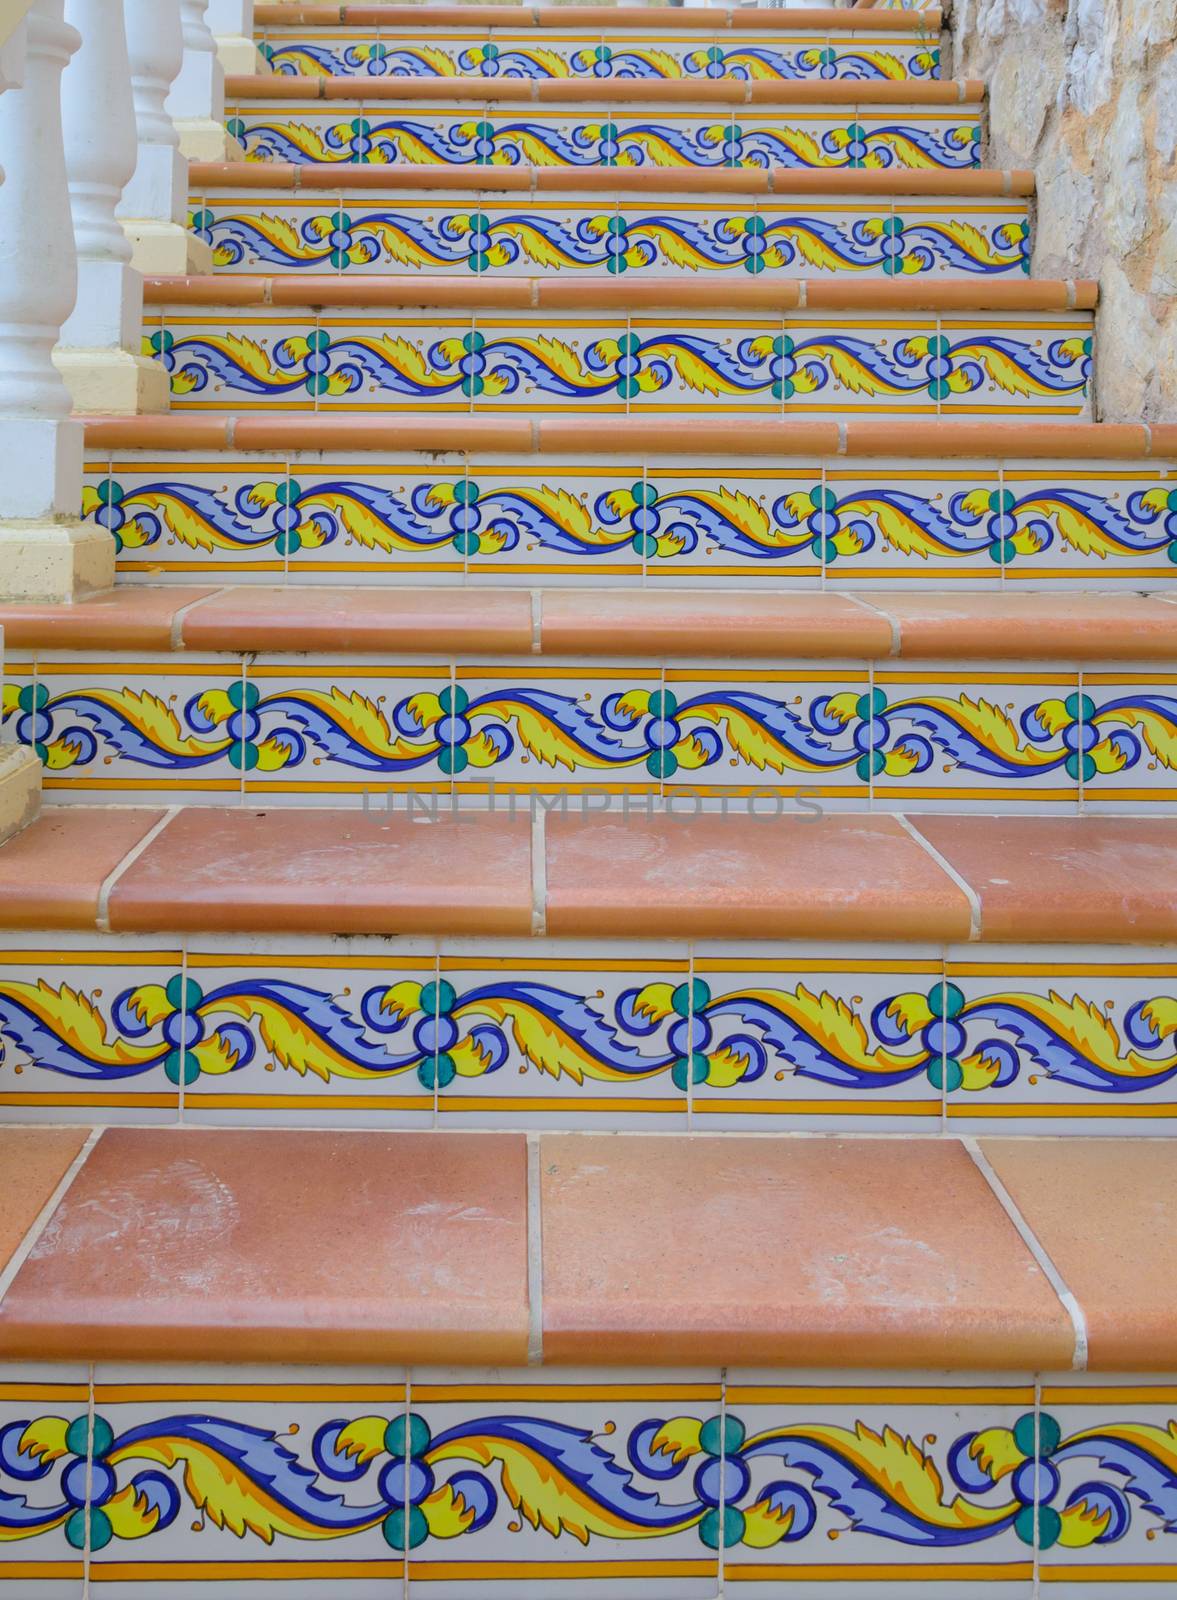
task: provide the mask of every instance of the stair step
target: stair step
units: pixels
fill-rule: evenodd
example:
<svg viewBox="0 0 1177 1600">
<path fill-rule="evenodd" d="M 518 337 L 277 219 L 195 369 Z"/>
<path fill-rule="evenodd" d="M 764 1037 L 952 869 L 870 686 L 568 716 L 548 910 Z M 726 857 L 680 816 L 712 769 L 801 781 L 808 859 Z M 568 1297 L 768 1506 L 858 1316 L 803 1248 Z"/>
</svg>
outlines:
<svg viewBox="0 0 1177 1600">
<path fill-rule="evenodd" d="M 916 587 L 1173 586 L 1177 543 L 1177 427 L 1048 422 L 842 420 L 584 415 L 564 417 L 270 413 L 227 418 L 206 413 L 89 420 L 85 511 L 116 534 L 121 581 L 390 582 L 548 585 L 716 585 L 729 588 Z"/>
<path fill-rule="evenodd" d="M 1075 1357 L 1076 1328 L 1050 1280 L 1008 1220 L 978 1159 L 1009 1184 L 1093 1312 L 1091 1356 L 1098 1369 L 1171 1366 L 1177 1354 L 1172 1324 L 1158 1315 L 1143 1259 L 1126 1272 L 1117 1236 L 1133 1240 L 1157 1267 L 1175 1253 L 1130 1210 L 1130 1196 L 1146 1197 L 1149 1212 L 1177 1213 L 1172 1167 L 1155 1148 L 1076 1141 L 1047 1156 L 1053 1192 L 1030 1160 L 1044 1145 L 987 1138 L 977 1159 L 957 1139 L 784 1141 L 543 1135 L 529 1218 L 528 1148 L 522 1135 L 123 1128 L 102 1132 L 52 1215 L 53 1250 L 33 1247 L 0 1307 L 0 1352 L 9 1359 L 191 1362 L 225 1348 L 239 1362 L 525 1366 L 531 1340 L 549 1364 L 598 1368 L 756 1366 L 1013 1372 L 1067 1370 Z M 1117 1149 L 1127 1169 L 1094 1241 L 1064 1196 L 1094 1178 L 1111 1176 Z M 744 1214 L 751 1204 L 761 1225 L 791 1248 L 756 1255 L 715 1248 L 717 1219 Z M 42 1132 L 7 1129 L 0 1137 L 16 1167 L 45 1165 Z M 119 1206 L 121 1226 L 98 1233 L 93 1219 Z M 528 1279 L 528 1248 L 533 1238 L 544 1268 Z M 907 1286 L 897 1305 L 879 1298 L 888 1282 Z M 413 1268 L 374 1274 L 372 1258 Z"/>
<path fill-rule="evenodd" d="M 428 80 L 299 78 L 274 75 L 226 80 L 227 128 L 253 161 L 420 166 L 518 164 L 567 167 L 657 166 L 688 168 L 767 166 L 846 169 L 873 167 L 961 169 L 980 165 L 982 83 L 973 82 L 726 82 L 704 83 L 550 80 L 463 80 L 460 87 Z"/>
<path fill-rule="evenodd" d="M 925 810 L 1031 804 L 1057 810 L 1172 807 L 1177 798 L 1177 701 L 1168 693 L 1177 652 L 1177 609 L 1165 597 L 889 596 L 873 604 L 839 593 L 799 596 L 498 591 L 488 598 L 457 590 L 209 590 L 135 588 L 71 607 L 0 607 L 7 643 L 3 723 L 42 756 L 46 793 L 71 802 L 115 793 L 197 800 L 235 794 L 289 804 L 347 794 L 442 794 L 485 806 L 502 793 L 607 798 L 623 794 L 710 810 L 758 797 L 786 805 Z"/>
<path fill-rule="evenodd" d="M 918 81 L 940 77 L 940 51 L 933 35 L 912 29 L 901 34 L 865 28 L 841 39 L 819 28 L 796 28 L 786 22 L 769 38 L 760 30 L 701 28 L 695 37 L 626 36 L 615 30 L 607 42 L 599 33 L 573 28 L 566 31 L 472 28 L 467 32 L 423 27 L 417 18 L 413 26 L 394 30 L 379 24 L 345 30 L 339 25 L 267 24 L 260 29 L 259 50 L 276 73 L 361 80 L 365 83 L 392 75 L 446 82 L 476 77 L 499 84 L 512 79 L 579 79 L 599 83 L 619 80 L 708 82 L 717 80 Z"/>
<path fill-rule="evenodd" d="M 884 1131 L 1168 1133 L 1176 1115 L 1165 951 L 1177 932 L 1169 870 L 1177 865 L 1177 821 L 1167 818 L 825 815 L 658 813 L 636 805 L 546 811 L 501 802 L 493 816 L 437 809 L 297 810 L 51 807 L 0 850 L 1 1105 L 6 1121 L 457 1128 L 549 1127 L 679 1131 Z"/>
<path fill-rule="evenodd" d="M 303 197 L 281 193 L 259 198 L 252 187 L 235 194 L 199 193 L 188 221 L 192 231 L 211 246 L 217 273 L 324 270 L 381 281 L 390 271 L 469 274 L 494 280 L 519 274 L 578 275 L 735 273 L 756 278 L 789 273 L 976 280 L 1028 273 L 1030 257 L 1027 201 L 955 198 L 826 199 L 770 202 L 745 193 L 724 202 L 706 195 L 582 198 L 572 194 L 542 199 L 468 193 L 406 198 L 398 193 L 375 204 L 368 191 Z"/>
<path fill-rule="evenodd" d="M 1094 286 L 1064 282 L 816 282 L 739 283 L 491 281 L 410 278 L 342 282 L 322 277 L 152 280 L 143 347 L 170 371 L 174 406 L 195 409 L 292 407 L 360 411 L 381 408 L 576 410 L 744 411 L 936 414 L 1085 417 L 1093 319 L 1088 309 L 1041 311 L 1032 306 L 1090 305 Z"/>
<path fill-rule="evenodd" d="M 667 27 L 664 10 L 640 8 L 635 22 L 630 11 L 597 12 L 596 20 L 582 20 L 582 11 L 536 21 L 529 8 L 498 8 L 491 19 L 482 7 L 448 8 L 442 19 L 431 6 L 427 25 L 413 8 L 292 6 L 261 6 L 255 13 L 260 50 L 277 73 L 375 79 L 387 76 L 438 79 L 481 77 L 500 83 L 513 78 L 585 78 L 597 83 L 619 79 L 709 81 L 721 78 L 764 80 L 915 80 L 939 77 L 938 17 L 895 17 L 884 9 L 869 18 L 832 7 L 764 20 L 747 10 L 724 13 L 698 7 Z"/>
</svg>

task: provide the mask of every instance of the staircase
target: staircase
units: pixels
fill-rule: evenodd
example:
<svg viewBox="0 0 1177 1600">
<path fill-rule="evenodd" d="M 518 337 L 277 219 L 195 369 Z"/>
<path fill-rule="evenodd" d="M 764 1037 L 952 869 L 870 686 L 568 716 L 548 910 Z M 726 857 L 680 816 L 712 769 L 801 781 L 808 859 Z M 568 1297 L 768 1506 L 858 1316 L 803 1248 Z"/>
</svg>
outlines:
<svg viewBox="0 0 1177 1600">
<path fill-rule="evenodd" d="M 167 413 L 87 417 L 84 519 L 118 544 L 116 586 L 75 604 L 3 603 L 5 736 L 41 758 L 42 810 L 0 850 L 0 1581 L 14 1596 L 474 1600 L 1157 1597 L 1177 1579 L 1177 1201 L 1174 950 L 1177 939 L 1177 425 L 1111 424 L 1092 416 L 1098 284 L 1032 275 L 1034 175 L 984 165 L 984 85 L 944 76 L 938 11 L 282 4 L 257 4 L 258 73 L 225 80 L 229 159 L 189 164 L 190 231 L 211 271 L 146 279 L 142 352 L 170 374 Z"/>
</svg>

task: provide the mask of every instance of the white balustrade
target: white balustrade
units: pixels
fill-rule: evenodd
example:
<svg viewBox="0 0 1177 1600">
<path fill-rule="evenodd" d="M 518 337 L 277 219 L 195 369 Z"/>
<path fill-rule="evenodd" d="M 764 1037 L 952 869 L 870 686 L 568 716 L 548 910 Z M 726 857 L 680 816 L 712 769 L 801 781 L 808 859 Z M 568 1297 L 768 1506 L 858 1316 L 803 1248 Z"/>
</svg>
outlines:
<svg viewBox="0 0 1177 1600">
<path fill-rule="evenodd" d="M 180 0 L 183 50 L 181 67 L 168 96 L 166 107 L 176 126 L 182 152 L 192 160 L 219 161 L 242 153 L 234 141 L 232 150 L 225 127 L 224 70 L 218 58 L 214 39 L 206 18 L 209 0 Z"/>
<path fill-rule="evenodd" d="M 133 265 L 148 276 L 210 271 L 212 250 L 205 241 L 195 239 L 187 232 L 188 198 L 187 163 L 180 149 L 180 140 L 167 105 L 170 89 L 181 68 L 184 53 L 179 0 L 123 0 L 138 146 L 136 168 L 116 212 L 133 246 Z"/>
<path fill-rule="evenodd" d="M 0 187 L 0 593 L 8 598 L 68 598 L 112 584 L 115 549 L 110 534 L 95 525 L 80 523 L 83 426 L 70 415 L 70 397 L 51 356 L 62 325 L 73 309 L 77 287 L 76 257 L 62 133 L 61 75 L 81 39 L 64 20 L 64 0 L 36 0 L 25 22 L 25 59 L 22 85 L 0 95 L 0 150 L 4 152 L 5 180 Z"/>
<path fill-rule="evenodd" d="M 116 216 L 116 207 L 137 163 L 137 135 L 122 0 L 66 0 L 65 21 L 76 28 L 82 40 L 62 79 L 62 125 L 78 272 L 78 290 L 75 308 L 63 326 L 55 360 L 66 381 L 77 411 L 128 413 L 166 410 L 169 402 L 168 376 L 161 364 L 138 354 L 143 318 L 142 277 L 131 266 L 132 248 Z"/>
</svg>

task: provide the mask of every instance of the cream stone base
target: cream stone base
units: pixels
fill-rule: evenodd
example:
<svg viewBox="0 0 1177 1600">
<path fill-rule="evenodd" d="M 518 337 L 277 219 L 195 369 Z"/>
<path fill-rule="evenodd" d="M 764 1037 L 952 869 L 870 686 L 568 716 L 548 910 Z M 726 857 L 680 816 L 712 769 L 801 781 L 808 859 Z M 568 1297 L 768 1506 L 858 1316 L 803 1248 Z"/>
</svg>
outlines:
<svg viewBox="0 0 1177 1600">
<path fill-rule="evenodd" d="M 210 119 L 176 120 L 175 127 L 179 136 L 181 153 L 191 161 L 214 162 L 233 162 L 246 160 L 244 147 L 226 131 L 225 126 Z"/>
<path fill-rule="evenodd" d="M 163 366 L 153 359 L 121 350 L 86 350 L 59 348 L 53 352 L 53 360 L 70 393 L 74 411 L 83 415 L 97 413 L 128 415 L 166 412 L 170 406 L 169 375 Z"/>
<path fill-rule="evenodd" d="M 0 600 L 47 602 L 69 602 L 111 588 L 114 584 L 116 548 L 112 534 L 96 524 L 64 521 L 24 522 L 0 521 Z"/>
<path fill-rule="evenodd" d="M 40 808 L 42 770 L 40 761 L 34 751 L 23 745 L 0 746 L 0 843 L 12 836 L 35 818 Z"/>
<path fill-rule="evenodd" d="M 208 274 L 212 269 L 212 247 L 207 241 L 197 238 L 177 223 L 147 220 L 127 220 L 121 224 L 132 246 L 132 266 L 146 277 Z"/>
<path fill-rule="evenodd" d="M 268 75 L 273 73 L 273 66 L 258 49 L 255 42 L 242 36 L 218 36 L 215 41 L 217 54 L 226 75 Z"/>
</svg>

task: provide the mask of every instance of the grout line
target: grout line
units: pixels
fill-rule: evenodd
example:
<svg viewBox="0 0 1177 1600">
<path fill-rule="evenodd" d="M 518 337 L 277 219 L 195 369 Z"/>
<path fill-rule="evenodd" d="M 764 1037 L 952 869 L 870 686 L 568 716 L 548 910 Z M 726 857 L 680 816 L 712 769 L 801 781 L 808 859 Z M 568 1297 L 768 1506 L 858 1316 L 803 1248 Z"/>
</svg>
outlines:
<svg viewBox="0 0 1177 1600">
<path fill-rule="evenodd" d="M 1038 1600 L 1041 1588 L 1040 1561 L 1041 1551 L 1040 1541 L 1041 1481 L 1041 1408 L 1042 1388 L 1040 1375 L 1036 1375 L 1034 1385 L 1034 1467 L 1035 1471 L 1033 1504 L 1034 1516 L 1032 1551 L 1032 1600 Z"/>
<path fill-rule="evenodd" d="M 211 592 L 188 603 L 173 614 L 170 632 L 170 647 L 172 651 L 181 651 L 187 648 L 183 636 L 183 623 L 191 612 L 205 604 L 222 596 L 234 592 L 234 586 L 225 585 L 215 589 Z"/>
<path fill-rule="evenodd" d="M 403 1558 L 403 1597 L 407 1600 L 410 1592 L 410 1546 L 407 1534 L 407 1527 L 409 1512 L 407 1501 L 407 1490 L 411 1458 L 410 1426 L 412 1395 L 412 1367 L 406 1367 L 404 1374 L 404 1408 L 402 1413 L 404 1432 L 404 1457 L 403 1466 L 406 1503 L 404 1507 L 405 1531 Z"/>
<path fill-rule="evenodd" d="M 98 892 L 96 915 L 96 930 L 105 933 L 111 932 L 109 921 L 109 900 L 113 890 L 123 875 L 166 828 L 183 807 L 175 805 L 168 808 L 165 813 L 147 832 L 139 842 L 128 851 L 103 882 Z"/>
<path fill-rule="evenodd" d="M 531 929 L 533 936 L 546 935 L 547 882 L 546 863 L 546 834 L 545 830 L 546 812 L 541 796 L 537 796 L 539 803 L 533 805 L 531 821 L 531 884 L 532 896 Z"/>
<path fill-rule="evenodd" d="M 838 590 L 837 593 L 843 598 L 850 600 L 859 607 L 882 618 L 887 623 L 891 634 L 889 656 L 893 658 L 901 657 L 901 626 L 897 619 L 872 600 L 867 599 L 864 595 L 846 590 Z"/>
<path fill-rule="evenodd" d="M 946 955 L 942 949 L 941 960 L 940 987 L 940 1012 L 941 1034 L 940 1063 L 941 1083 L 940 1087 L 941 1103 L 940 1132 L 942 1137 L 948 1134 L 949 1117 L 948 1112 L 947 1059 L 946 1037 L 948 1016 L 947 1011 L 947 992 L 948 984 Z"/>
<path fill-rule="evenodd" d="M 975 1137 L 965 1135 L 960 1141 L 1050 1283 L 1070 1319 L 1074 1333 L 1073 1371 L 1086 1372 L 1088 1363 L 1088 1337 L 1085 1316 L 1076 1298 L 1069 1289 L 1057 1268 L 980 1147 Z"/>
<path fill-rule="evenodd" d="M 542 654 L 542 628 L 543 590 L 537 587 L 533 587 L 530 592 L 531 644 L 531 650 L 533 654 Z"/>
<path fill-rule="evenodd" d="M 0 1273 L 0 1301 L 1 1303 L 23 1264 L 31 1254 L 42 1234 L 104 1131 L 103 1126 L 92 1129 L 84 1144 L 26 1232 L 23 1238 Z"/>
<path fill-rule="evenodd" d="M 94 1366 L 91 1361 L 87 1367 L 87 1425 L 86 1468 L 84 1478 L 84 1527 L 82 1586 L 82 1600 L 89 1600 L 92 1554 L 93 1471 L 95 1404 Z"/>
<path fill-rule="evenodd" d="M 540 1133 L 530 1131 L 527 1135 L 527 1247 L 528 1251 L 527 1274 L 529 1327 L 527 1360 L 530 1367 L 543 1365 L 543 1280 Z"/>
<path fill-rule="evenodd" d="M 186 1106 L 186 1077 L 188 1057 L 187 1035 L 188 1007 L 188 939 L 185 934 L 181 942 L 181 1039 L 178 1049 L 180 1060 L 179 1081 L 177 1087 L 177 1123 L 183 1126 Z"/>
<path fill-rule="evenodd" d="M 727 1428 L 727 1368 L 722 1368 L 720 1372 L 720 1457 L 720 1475 L 718 1501 L 719 1523 L 717 1557 L 717 1592 L 719 1597 L 723 1597 L 725 1591 L 726 1565 L 727 1455 L 726 1446 Z"/>
<path fill-rule="evenodd" d="M 963 892 L 968 902 L 970 911 L 970 925 L 969 940 L 974 943 L 981 938 L 982 912 L 980 897 L 968 882 L 916 827 L 906 814 L 895 812 L 894 816 L 904 830 L 912 837 Z"/>
</svg>

